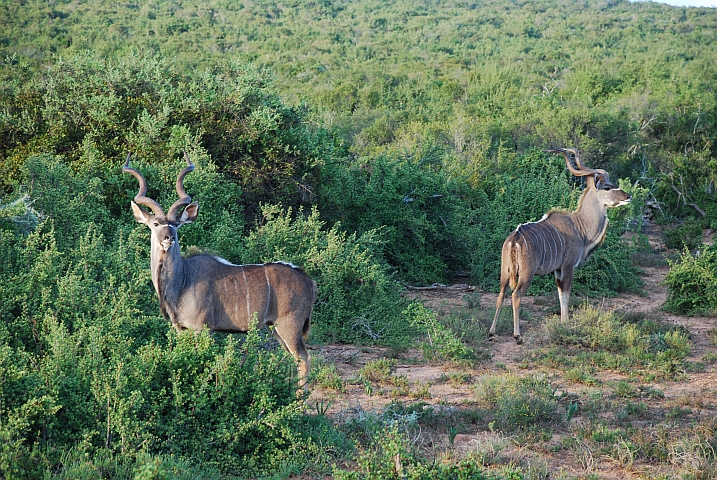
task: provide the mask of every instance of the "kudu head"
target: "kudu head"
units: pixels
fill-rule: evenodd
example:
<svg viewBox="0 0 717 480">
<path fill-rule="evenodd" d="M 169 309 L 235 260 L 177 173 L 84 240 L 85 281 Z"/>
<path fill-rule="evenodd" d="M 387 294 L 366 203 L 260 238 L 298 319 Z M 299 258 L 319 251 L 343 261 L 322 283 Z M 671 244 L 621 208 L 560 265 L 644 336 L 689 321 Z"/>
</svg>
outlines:
<svg viewBox="0 0 717 480">
<path fill-rule="evenodd" d="M 629 204 L 632 198 L 624 191 L 610 181 L 608 172 L 602 169 L 592 169 L 584 167 L 580 162 L 579 153 L 576 149 L 564 148 L 553 149 L 545 150 L 545 152 L 562 154 L 565 158 L 568 170 L 574 175 L 580 177 L 586 177 L 586 181 L 588 189 L 595 189 L 598 202 L 607 208 L 611 208 Z M 570 159 L 570 153 L 574 156 L 577 168 L 572 163 Z"/>
<path fill-rule="evenodd" d="M 139 182 L 139 192 L 131 203 L 135 219 L 140 223 L 147 225 L 152 232 L 151 237 L 152 254 L 161 257 L 167 254 L 174 245 L 178 246 L 177 230 L 181 225 L 193 222 L 196 218 L 198 213 L 198 202 L 190 203 L 191 199 L 184 190 L 183 183 L 184 177 L 195 168 L 185 151 L 184 157 L 188 165 L 179 173 L 176 183 L 176 189 L 179 199 L 173 203 L 166 216 L 159 204 L 154 200 L 146 196 L 147 188 L 147 183 L 144 177 L 136 170 L 130 167 L 131 154 L 129 154 L 123 167 L 123 172 L 133 175 Z M 148 207 L 154 213 L 150 213 L 139 207 L 142 205 Z M 186 206 L 184 209 L 178 217 L 181 208 Z"/>
</svg>

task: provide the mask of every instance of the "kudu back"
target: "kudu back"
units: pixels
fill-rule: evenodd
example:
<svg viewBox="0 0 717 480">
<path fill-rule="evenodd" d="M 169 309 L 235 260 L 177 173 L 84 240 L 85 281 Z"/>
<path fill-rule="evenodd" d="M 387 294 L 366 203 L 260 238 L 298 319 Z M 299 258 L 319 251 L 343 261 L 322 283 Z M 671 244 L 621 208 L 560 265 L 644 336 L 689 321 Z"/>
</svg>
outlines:
<svg viewBox="0 0 717 480">
<path fill-rule="evenodd" d="M 628 204 L 632 197 L 610 182 L 608 173 L 604 170 L 585 168 L 580 162 L 578 150 L 560 148 L 545 151 L 562 154 L 565 158 L 567 167 L 573 175 L 586 178 L 586 188 L 580 197 L 577 209 L 573 212 L 550 211 L 540 221 L 521 224 L 508 237 L 503 244 L 501 258 L 500 290 L 498 295 L 495 315 L 488 336 L 495 335 L 496 325 L 507 287 L 512 290 L 512 305 L 514 325 L 514 336 L 518 343 L 522 343 L 519 325 L 519 313 L 521 298 L 527 291 L 535 275 L 543 275 L 554 272 L 559 296 L 562 321 L 567 321 L 571 285 L 575 268 L 589 256 L 604 240 L 608 224 L 607 209 Z M 570 154 L 574 156 L 577 168 L 572 165 Z"/>
<path fill-rule="evenodd" d="M 310 366 L 309 354 L 305 343 L 309 334 L 312 311 L 317 292 L 316 283 L 300 269 L 290 264 L 281 262 L 253 265 L 234 265 L 221 258 L 205 254 L 185 258 L 181 256 L 177 233 L 179 226 L 195 221 L 198 213 L 198 203 L 191 200 L 184 190 L 183 183 L 184 177 L 195 168 L 185 152 L 187 167 L 178 174 L 176 189 L 179 198 L 170 208 L 166 216 L 157 201 L 146 197 L 147 182 L 138 171 L 130 167 L 130 153 L 123 167 L 123 172 L 133 175 L 140 182 L 139 192 L 131 203 L 135 219 L 151 229 L 151 266 L 152 280 L 159 299 L 161 312 L 178 330 L 189 329 L 198 331 L 206 327 L 212 332 L 243 333 L 247 331 L 253 316 L 257 317 L 259 328 L 269 325 L 273 326 L 273 334 L 298 362 L 299 383 L 305 386 Z M 151 214 L 138 205 L 149 207 Z"/>
</svg>

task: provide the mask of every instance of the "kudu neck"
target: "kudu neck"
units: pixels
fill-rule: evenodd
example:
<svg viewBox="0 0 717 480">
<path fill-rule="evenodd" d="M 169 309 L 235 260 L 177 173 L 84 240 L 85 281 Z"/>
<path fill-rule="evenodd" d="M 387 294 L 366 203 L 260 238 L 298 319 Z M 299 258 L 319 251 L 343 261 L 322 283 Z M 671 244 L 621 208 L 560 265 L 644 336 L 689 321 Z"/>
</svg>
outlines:
<svg viewBox="0 0 717 480">
<path fill-rule="evenodd" d="M 578 222 L 579 227 L 586 238 L 591 240 L 602 235 L 608 222 L 607 215 L 607 207 L 599 201 L 597 194 L 599 192 L 593 187 L 588 187 L 583 193 L 579 201 L 578 207 L 574 214 Z"/>
<path fill-rule="evenodd" d="M 184 261 L 181 255 L 180 247 L 177 241 L 165 252 L 159 242 L 152 238 L 151 245 L 151 264 L 152 280 L 156 291 L 162 301 L 168 296 L 172 296 L 174 292 L 180 292 L 184 274 Z"/>
</svg>

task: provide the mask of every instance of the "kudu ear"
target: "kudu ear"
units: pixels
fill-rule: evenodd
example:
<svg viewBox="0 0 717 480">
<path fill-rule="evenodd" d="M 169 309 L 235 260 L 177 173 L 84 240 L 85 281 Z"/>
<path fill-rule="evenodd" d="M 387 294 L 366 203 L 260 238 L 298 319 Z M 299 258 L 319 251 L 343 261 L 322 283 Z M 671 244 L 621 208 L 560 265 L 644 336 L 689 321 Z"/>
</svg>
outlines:
<svg viewBox="0 0 717 480">
<path fill-rule="evenodd" d="M 609 176 L 607 173 L 603 173 L 605 174 L 600 174 L 596 175 L 597 188 L 600 189 L 611 188 L 615 188 L 615 185 L 610 181 Z"/>
<path fill-rule="evenodd" d="M 138 223 L 148 224 L 150 220 L 153 215 L 140 208 L 134 201 L 131 201 L 131 205 L 133 210 L 134 217 Z"/>
<path fill-rule="evenodd" d="M 197 218 L 198 212 L 198 202 L 193 202 L 186 207 L 183 212 L 178 222 L 178 226 L 185 224 L 191 223 Z"/>
</svg>

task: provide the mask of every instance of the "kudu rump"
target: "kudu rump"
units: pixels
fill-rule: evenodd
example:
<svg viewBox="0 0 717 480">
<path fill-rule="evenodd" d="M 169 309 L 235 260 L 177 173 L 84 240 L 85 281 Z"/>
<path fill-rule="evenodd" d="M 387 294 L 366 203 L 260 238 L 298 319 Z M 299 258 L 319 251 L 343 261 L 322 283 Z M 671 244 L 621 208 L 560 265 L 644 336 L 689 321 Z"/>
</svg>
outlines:
<svg viewBox="0 0 717 480">
<path fill-rule="evenodd" d="M 512 291 L 512 303 L 514 326 L 514 336 L 518 343 L 522 343 L 519 325 L 519 311 L 521 298 L 527 291 L 535 275 L 544 275 L 554 271 L 560 303 L 561 319 L 567 322 L 570 290 L 575 268 L 589 256 L 604 240 L 608 224 L 607 209 L 628 204 L 632 197 L 610 182 L 608 173 L 604 170 L 586 168 L 581 164 L 577 150 L 564 148 L 545 151 L 564 155 L 569 170 L 573 175 L 586 178 L 587 186 L 580 198 L 576 212 L 550 211 L 540 221 L 522 224 L 506 239 L 502 247 L 500 285 L 495 315 L 488 335 L 493 337 L 508 283 Z M 573 167 L 569 154 L 573 154 L 578 168 Z"/>
<path fill-rule="evenodd" d="M 198 203 L 191 200 L 184 190 L 183 183 L 184 177 L 195 168 L 185 152 L 187 166 L 177 175 L 176 190 L 179 198 L 170 208 L 166 216 L 157 201 L 146 197 L 147 182 L 138 171 L 130 167 L 130 153 L 124 165 L 123 172 L 131 174 L 139 180 L 139 192 L 131 203 L 135 219 L 151 229 L 151 266 L 152 280 L 159 298 L 162 313 L 180 331 L 184 329 L 200 330 L 206 325 L 211 332 L 243 333 L 247 331 L 253 316 L 257 316 L 258 328 L 273 324 L 273 334 L 298 362 L 299 384 L 305 384 L 310 367 L 308 351 L 305 342 L 309 334 L 311 315 L 317 292 L 316 283 L 298 268 L 282 262 L 253 265 L 234 265 L 221 258 L 205 254 L 185 258 L 181 256 L 177 233 L 178 228 L 195 220 L 198 213 Z M 143 210 L 139 205 L 147 206 L 153 213 Z"/>
</svg>

